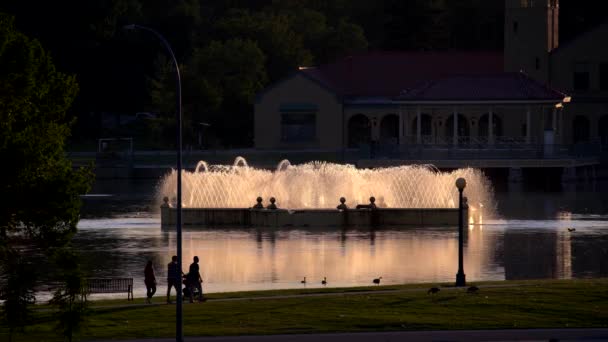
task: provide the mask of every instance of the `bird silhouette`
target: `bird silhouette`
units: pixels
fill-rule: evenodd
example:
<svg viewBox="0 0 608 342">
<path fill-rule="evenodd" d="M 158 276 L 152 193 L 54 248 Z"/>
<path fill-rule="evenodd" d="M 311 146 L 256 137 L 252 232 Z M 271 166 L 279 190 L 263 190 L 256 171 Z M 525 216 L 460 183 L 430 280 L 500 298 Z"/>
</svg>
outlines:
<svg viewBox="0 0 608 342">
<path fill-rule="evenodd" d="M 377 285 L 379 285 L 382 278 L 383 277 L 381 277 L 373 279 L 373 283 Z"/>
<path fill-rule="evenodd" d="M 570 232 L 573 232 L 577 230 L 574 228 L 568 228 L 566 229 Z"/>
<path fill-rule="evenodd" d="M 306 278 L 305 276 L 301 282 L 302 284 L 306 284 Z"/>
<path fill-rule="evenodd" d="M 327 283 L 326 277 L 323 277 L 325 278 L 321 281 L 322 285 L 326 285 Z"/>
<path fill-rule="evenodd" d="M 477 293 L 479 290 L 479 288 L 475 286 L 471 286 L 467 289 L 467 293 L 472 293 L 470 294 Z"/>
<path fill-rule="evenodd" d="M 427 292 L 427 294 L 435 294 L 439 292 L 440 290 L 440 289 L 436 287 L 434 287 L 430 288 Z"/>
</svg>

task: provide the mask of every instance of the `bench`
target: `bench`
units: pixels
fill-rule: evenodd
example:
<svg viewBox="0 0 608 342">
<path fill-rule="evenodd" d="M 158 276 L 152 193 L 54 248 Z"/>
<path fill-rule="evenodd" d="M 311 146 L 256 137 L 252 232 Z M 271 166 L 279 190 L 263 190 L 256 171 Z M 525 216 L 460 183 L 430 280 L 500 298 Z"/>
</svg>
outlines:
<svg viewBox="0 0 608 342">
<path fill-rule="evenodd" d="M 133 300 L 133 278 L 88 278 L 86 281 L 87 294 L 104 293 L 119 293 L 126 292 L 129 300 Z"/>
</svg>

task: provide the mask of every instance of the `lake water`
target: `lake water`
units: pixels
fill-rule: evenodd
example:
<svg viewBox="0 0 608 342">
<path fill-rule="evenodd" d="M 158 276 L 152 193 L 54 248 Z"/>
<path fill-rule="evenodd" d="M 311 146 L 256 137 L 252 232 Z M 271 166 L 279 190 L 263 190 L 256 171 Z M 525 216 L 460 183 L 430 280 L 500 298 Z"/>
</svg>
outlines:
<svg viewBox="0 0 608 342">
<path fill-rule="evenodd" d="M 456 227 L 428 228 L 383 227 L 378 229 L 345 229 L 336 228 L 276 229 L 264 228 L 183 230 L 184 271 L 195 255 L 199 256 L 205 291 L 214 292 L 312 287 L 321 287 L 321 280 L 326 276 L 331 287 L 371 285 L 372 279 L 382 276 L 382 284 L 454 281 L 457 268 L 458 236 Z M 484 221 L 483 225 L 469 226 L 465 236 L 464 269 L 468 281 L 518 279 L 608 277 L 608 196 L 604 190 L 606 185 L 586 185 L 551 192 L 539 191 L 501 191 L 496 194 L 500 218 Z M 161 231 L 159 218 L 152 200 L 154 184 L 148 182 L 98 183 L 94 192 L 107 195 L 88 198 L 74 243 L 83 256 L 87 268 L 97 277 L 134 277 L 136 296 L 144 296 L 143 269 L 147 260 L 153 260 L 159 284 L 157 296 L 165 293 L 166 265 L 175 252 L 176 244 L 175 233 Z M 307 285 L 299 283 L 306 276 Z"/>
</svg>

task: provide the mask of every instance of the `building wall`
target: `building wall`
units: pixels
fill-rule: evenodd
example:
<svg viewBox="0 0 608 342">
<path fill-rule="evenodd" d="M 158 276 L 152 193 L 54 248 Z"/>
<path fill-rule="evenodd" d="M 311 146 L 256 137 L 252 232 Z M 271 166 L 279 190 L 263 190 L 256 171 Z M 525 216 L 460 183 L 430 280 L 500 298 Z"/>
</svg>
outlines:
<svg viewBox="0 0 608 342">
<path fill-rule="evenodd" d="M 551 79 L 551 86 L 564 91 L 572 97 L 572 103 L 566 104 L 563 111 L 564 137 L 564 143 L 573 143 L 573 129 L 574 119 L 579 115 L 586 117 L 590 124 L 590 139 L 598 138 L 598 126 L 600 118 L 608 114 L 608 87 L 600 88 L 600 64 L 605 63 L 608 68 L 608 45 L 599 43 L 608 40 L 608 24 L 605 24 L 554 51 L 551 57 L 552 68 Z M 588 71 L 589 79 L 589 89 L 584 91 L 574 89 L 574 76 L 575 70 L 580 69 L 580 65 L 585 65 Z"/>
<path fill-rule="evenodd" d="M 608 89 L 600 90 L 600 63 L 608 63 L 608 45 L 602 43 L 608 39 L 608 23 L 593 31 L 586 33 L 575 40 L 561 47 L 553 52 L 551 56 L 552 69 L 551 78 L 551 85 L 555 88 L 566 92 L 574 96 L 597 98 L 604 98 L 608 97 Z M 575 68 L 578 63 L 587 64 L 590 78 L 590 88 L 586 91 L 576 91 L 574 88 L 574 74 Z"/>
<path fill-rule="evenodd" d="M 258 99 L 255 105 L 254 131 L 255 135 L 255 148 L 262 149 L 318 148 L 335 150 L 342 148 L 342 104 L 338 97 L 314 81 L 300 74 L 297 74 L 268 88 Z M 316 136 L 313 142 L 290 142 L 282 141 L 281 132 L 281 107 L 292 105 L 307 105 L 307 104 L 316 106 Z"/>
<path fill-rule="evenodd" d="M 579 115 L 587 119 L 589 127 L 589 139 L 596 142 L 600 137 L 601 129 L 606 130 L 606 125 L 605 121 L 608 116 L 608 103 L 589 103 L 573 103 L 565 107 L 563 114 L 563 125 L 564 143 L 569 144 L 574 142 L 575 120 Z M 600 119 L 604 118 L 604 126 L 600 126 Z M 605 132 L 603 142 L 606 143 Z"/>
<path fill-rule="evenodd" d="M 495 131 L 494 135 L 499 142 L 499 136 L 521 142 L 525 142 L 525 125 L 527 121 L 526 114 L 529 106 L 521 105 L 470 105 L 462 106 L 438 105 L 430 106 L 421 104 L 420 109 L 421 115 L 429 115 L 431 119 L 431 135 L 425 134 L 422 142 L 433 143 L 452 143 L 453 128 L 448 128 L 448 121 L 453 120 L 454 110 L 465 118 L 468 132 L 466 136 L 473 139 L 477 138 L 481 142 L 488 138 L 487 130 L 483 134 L 480 130 L 480 119 L 492 111 L 494 124 L 498 126 L 498 121 L 502 126 L 502 132 Z M 399 145 L 415 144 L 417 133 L 417 106 L 408 105 L 396 106 L 346 106 L 345 111 L 345 119 L 344 126 L 347 142 L 349 137 L 349 120 L 356 115 L 363 115 L 369 119 L 371 140 L 382 141 L 380 134 L 380 126 L 382 119 L 388 115 L 395 114 L 400 118 L 399 139 Z M 543 114 L 547 109 L 551 110 L 554 106 L 529 105 L 531 116 L 531 143 L 543 143 L 544 129 L 544 119 Z"/>
<path fill-rule="evenodd" d="M 345 106 L 345 117 L 343 129 L 346 132 L 345 137 L 348 142 L 348 131 L 349 121 L 355 116 L 361 114 L 368 118 L 370 125 L 370 136 L 373 141 L 377 141 L 381 140 L 381 132 L 380 130 L 383 119 L 389 115 L 395 115 L 399 116 L 399 107 L 395 105 L 396 106 Z"/>
<path fill-rule="evenodd" d="M 512 72 L 523 71 L 541 82 L 547 82 L 549 74 L 549 52 L 556 48 L 558 43 L 559 9 L 559 1 L 555 0 L 506 0 L 504 38 L 504 55 L 505 71 Z"/>
</svg>

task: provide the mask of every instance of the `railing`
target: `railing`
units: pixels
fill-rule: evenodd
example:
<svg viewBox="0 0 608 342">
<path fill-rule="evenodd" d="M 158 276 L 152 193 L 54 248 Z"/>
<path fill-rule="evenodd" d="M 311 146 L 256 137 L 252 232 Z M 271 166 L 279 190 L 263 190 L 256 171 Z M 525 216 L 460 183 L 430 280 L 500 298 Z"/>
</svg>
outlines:
<svg viewBox="0 0 608 342">
<path fill-rule="evenodd" d="M 445 138 L 435 138 L 426 136 L 421 143 L 408 143 L 400 145 L 394 144 L 378 144 L 359 150 L 361 159 L 372 158 L 435 160 L 440 159 L 554 159 L 599 158 L 602 153 L 602 146 L 598 140 L 572 144 L 559 144 L 547 145 L 534 142 L 527 143 L 525 137 L 495 137 L 494 142 L 490 143 L 486 137 L 462 137 L 458 139 L 458 144 L 454 146 L 453 142 L 447 143 Z M 412 137 L 406 137 L 406 142 L 410 142 Z"/>
<path fill-rule="evenodd" d="M 457 140 L 458 146 L 473 146 L 486 147 L 487 145 L 497 144 L 524 145 L 535 144 L 536 140 L 531 136 L 529 142 L 526 137 L 498 136 L 493 137 L 493 143 L 491 144 L 487 136 L 480 137 L 462 136 L 458 136 Z M 417 136 L 408 136 L 404 137 L 406 145 L 419 145 L 442 146 L 449 146 L 454 145 L 453 137 L 439 136 L 421 135 L 419 144 Z"/>
</svg>

